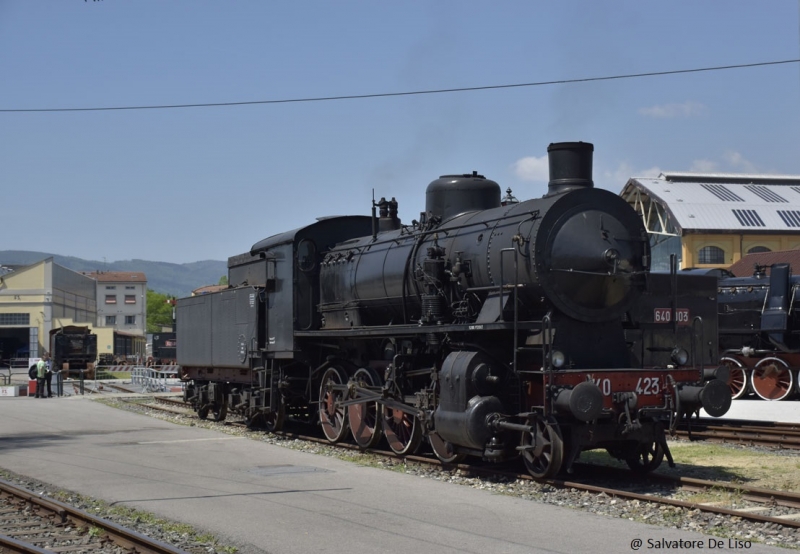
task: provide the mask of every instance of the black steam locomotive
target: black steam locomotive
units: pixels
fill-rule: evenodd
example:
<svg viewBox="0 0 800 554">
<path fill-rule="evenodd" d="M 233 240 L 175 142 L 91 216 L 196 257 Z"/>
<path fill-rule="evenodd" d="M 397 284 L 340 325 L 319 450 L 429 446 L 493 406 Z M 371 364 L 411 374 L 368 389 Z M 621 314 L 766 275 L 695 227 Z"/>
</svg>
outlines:
<svg viewBox="0 0 800 554">
<path fill-rule="evenodd" d="M 176 362 L 176 332 L 162 332 L 153 335 L 152 340 L 152 365 L 174 365 Z"/>
<path fill-rule="evenodd" d="M 721 361 L 730 367 L 730 384 L 734 398 L 742 397 L 752 392 L 763 400 L 782 400 L 792 397 L 797 390 L 797 370 L 800 366 L 800 317 L 798 299 L 800 295 L 800 275 L 793 275 L 789 263 L 773 264 L 767 276 L 767 266 L 756 266 L 752 277 L 722 276 L 719 281 L 719 316 Z"/>
<path fill-rule="evenodd" d="M 550 144 L 550 191 L 542 198 L 517 203 L 510 195 L 502 201 L 498 184 L 477 174 L 443 176 L 429 184 L 426 193 L 426 212 L 408 226 L 400 223 L 396 200 L 373 202 L 373 215 L 320 218 L 313 224 L 259 241 L 247 253 L 229 258 L 229 288 L 218 293 L 182 299 L 177 303 L 177 359 L 186 382 L 185 396 L 202 418 L 224 419 L 229 410 L 245 416 L 251 424 L 279 430 L 287 418 L 319 423 L 327 439 L 335 443 L 350 435 L 363 449 L 375 446 L 383 437 L 396 454 L 413 453 L 424 440 L 445 464 L 472 455 L 495 461 L 521 456 L 531 474 L 542 479 L 570 467 L 582 450 L 604 448 L 636 469 L 649 472 L 669 456 L 664 430 L 702 407 L 713 416 L 726 413 L 732 398 L 717 363 L 716 278 L 650 272 L 647 234 L 635 211 L 613 193 L 593 188 L 591 143 Z"/>
</svg>

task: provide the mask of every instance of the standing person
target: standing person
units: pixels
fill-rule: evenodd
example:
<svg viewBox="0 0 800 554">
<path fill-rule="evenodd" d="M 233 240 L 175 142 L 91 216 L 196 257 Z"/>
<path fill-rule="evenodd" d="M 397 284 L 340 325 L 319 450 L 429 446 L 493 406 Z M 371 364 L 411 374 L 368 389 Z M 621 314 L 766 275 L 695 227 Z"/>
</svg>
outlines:
<svg viewBox="0 0 800 554">
<path fill-rule="evenodd" d="M 46 379 L 46 383 L 47 397 L 52 399 L 52 391 L 51 389 L 53 373 L 51 365 L 51 361 L 49 355 L 45 354 L 44 358 L 46 362 L 46 373 L 45 377 Z"/>
<path fill-rule="evenodd" d="M 47 364 L 44 357 L 37 362 L 36 367 L 37 383 L 36 385 L 35 398 L 45 398 L 45 393 L 44 388 L 45 384 L 47 369 Z"/>
</svg>

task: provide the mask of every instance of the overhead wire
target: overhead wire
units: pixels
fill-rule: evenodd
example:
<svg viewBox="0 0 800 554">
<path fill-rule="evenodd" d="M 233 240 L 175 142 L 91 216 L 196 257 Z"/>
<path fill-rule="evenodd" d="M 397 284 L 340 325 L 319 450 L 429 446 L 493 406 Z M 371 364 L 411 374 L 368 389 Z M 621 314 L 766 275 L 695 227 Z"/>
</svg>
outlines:
<svg viewBox="0 0 800 554">
<path fill-rule="evenodd" d="M 67 112 L 114 111 L 221 107 L 334 101 L 422 95 L 504 89 L 606 81 L 660 76 L 718 71 L 799 63 L 800 59 L 785 60 L 685 69 L 606 76 L 494 85 L 394 92 L 281 99 L 246 101 L 151 105 L 69 108 L 0 108 L 0 113 Z"/>
</svg>

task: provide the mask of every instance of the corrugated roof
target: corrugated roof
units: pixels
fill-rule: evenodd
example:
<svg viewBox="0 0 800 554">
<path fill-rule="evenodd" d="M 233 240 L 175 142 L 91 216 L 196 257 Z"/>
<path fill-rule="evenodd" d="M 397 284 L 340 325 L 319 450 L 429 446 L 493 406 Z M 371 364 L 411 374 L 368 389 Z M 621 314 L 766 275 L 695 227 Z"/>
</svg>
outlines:
<svg viewBox="0 0 800 554">
<path fill-rule="evenodd" d="M 620 194 L 630 201 L 635 190 L 639 189 L 653 199 L 661 202 L 673 217 L 673 223 L 684 232 L 691 231 L 745 231 L 749 233 L 800 231 L 800 176 L 675 173 L 663 173 L 657 178 L 631 178 Z"/>
<path fill-rule="evenodd" d="M 146 275 L 142 272 L 123 272 L 101 271 L 99 272 L 83 272 L 83 274 L 92 278 L 100 282 L 140 282 L 144 283 L 147 282 Z"/>
<path fill-rule="evenodd" d="M 767 266 L 767 272 L 769 275 L 769 267 L 774 264 L 779 263 L 789 263 L 794 274 L 800 272 L 800 250 L 788 250 L 784 251 L 764 252 L 749 254 L 730 266 L 729 270 L 737 277 L 747 277 L 753 275 L 755 264 Z"/>
</svg>

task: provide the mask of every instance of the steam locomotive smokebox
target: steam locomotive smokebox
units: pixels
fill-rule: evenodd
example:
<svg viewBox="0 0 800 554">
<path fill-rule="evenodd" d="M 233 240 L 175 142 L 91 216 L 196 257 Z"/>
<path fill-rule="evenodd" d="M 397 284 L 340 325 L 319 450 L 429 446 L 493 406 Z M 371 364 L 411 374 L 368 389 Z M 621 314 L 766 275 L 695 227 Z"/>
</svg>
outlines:
<svg viewBox="0 0 800 554">
<path fill-rule="evenodd" d="M 549 171 L 548 196 L 579 188 L 593 188 L 592 171 L 594 146 L 590 143 L 578 142 L 563 142 L 561 143 L 551 143 L 548 147 Z"/>
<path fill-rule="evenodd" d="M 426 212 L 439 217 L 444 221 L 462 213 L 483 210 L 500 207 L 501 190 L 497 183 L 473 172 L 472 174 L 454 175 L 445 175 L 431 182 L 426 190 Z"/>
</svg>

